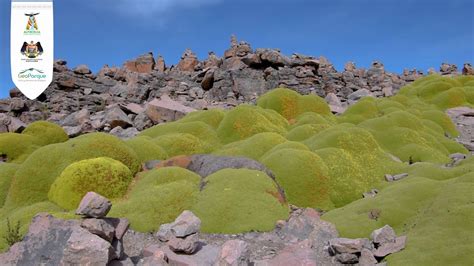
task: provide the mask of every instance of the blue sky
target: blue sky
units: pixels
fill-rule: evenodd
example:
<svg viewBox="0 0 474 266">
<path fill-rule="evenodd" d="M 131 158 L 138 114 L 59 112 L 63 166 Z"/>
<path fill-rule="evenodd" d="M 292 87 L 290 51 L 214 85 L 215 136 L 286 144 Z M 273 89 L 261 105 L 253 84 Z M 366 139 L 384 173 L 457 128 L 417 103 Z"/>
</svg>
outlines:
<svg viewBox="0 0 474 266">
<path fill-rule="evenodd" d="M 55 58 L 67 59 L 69 67 L 87 63 L 95 73 L 105 64 L 120 65 L 127 60 L 150 51 L 164 56 L 167 64 L 176 64 L 185 48 L 191 48 L 201 58 L 207 57 L 208 51 L 215 51 L 219 56 L 229 47 L 230 34 L 236 34 L 239 40 L 245 40 L 251 43 L 252 47 L 279 48 L 286 54 L 297 52 L 315 56 L 324 55 L 340 70 L 348 60 L 355 61 L 357 66 L 368 67 L 373 60 L 381 60 L 389 71 L 401 72 L 404 67 L 426 70 L 432 66 L 438 68 L 442 62 L 454 63 L 461 67 L 464 62 L 474 62 L 474 5 L 472 0 L 290 0 L 85 0 L 63 0 L 55 2 Z M 0 0 L 0 98 L 7 97 L 9 89 L 13 87 L 10 76 L 9 52 L 10 0 Z"/>
</svg>

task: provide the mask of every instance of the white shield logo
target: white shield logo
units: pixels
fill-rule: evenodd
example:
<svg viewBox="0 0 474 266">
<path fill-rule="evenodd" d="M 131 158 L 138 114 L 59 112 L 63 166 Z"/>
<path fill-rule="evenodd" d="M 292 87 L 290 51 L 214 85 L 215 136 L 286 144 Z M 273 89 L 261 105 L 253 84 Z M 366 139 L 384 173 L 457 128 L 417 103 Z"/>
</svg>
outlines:
<svg viewBox="0 0 474 266">
<path fill-rule="evenodd" d="M 47 88 L 52 81 L 53 76 L 54 48 L 53 4 L 52 0 L 43 0 L 35 2 L 34 0 L 25 1 L 19 0 L 13 0 L 11 11 L 11 63 L 12 79 L 16 86 L 24 95 L 30 99 L 35 99 Z"/>
</svg>

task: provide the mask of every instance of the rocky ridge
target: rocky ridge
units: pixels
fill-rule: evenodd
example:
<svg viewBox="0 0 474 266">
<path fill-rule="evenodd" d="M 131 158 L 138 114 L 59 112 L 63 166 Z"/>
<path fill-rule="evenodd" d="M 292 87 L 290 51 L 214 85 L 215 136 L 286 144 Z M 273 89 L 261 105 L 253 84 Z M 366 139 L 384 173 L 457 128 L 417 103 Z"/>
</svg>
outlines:
<svg viewBox="0 0 474 266">
<path fill-rule="evenodd" d="M 47 120 L 63 126 L 71 137 L 90 132 L 103 131 L 125 138 L 134 136 L 140 131 L 161 122 L 173 121 L 192 111 L 218 107 L 227 108 L 246 102 L 254 102 L 257 97 L 274 88 L 283 87 L 292 89 L 302 94 L 316 94 L 326 99 L 335 113 L 343 112 L 346 106 L 365 96 L 371 95 L 377 97 L 391 96 L 406 84 L 424 76 L 423 72 L 415 69 L 405 70 L 400 75 L 386 71 L 382 63 L 375 61 L 369 69 L 357 68 L 353 62 L 348 62 L 341 73 L 325 58 L 294 54 L 290 57 L 283 54 L 277 49 L 252 49 L 251 45 L 243 41 L 239 42 L 233 35 L 230 47 L 221 58 L 211 51 L 207 59 L 200 61 L 191 50 L 185 50 L 177 66 L 167 66 L 161 56 L 155 59 L 151 52 L 124 63 L 123 67 L 110 67 L 106 65 L 95 75 L 85 64 L 69 70 L 66 60 L 57 60 L 54 65 L 54 79 L 48 89 L 35 101 L 28 100 L 16 89 L 10 90 L 10 98 L 0 100 L 0 132 L 21 132 L 27 124 L 40 120 Z M 459 75 L 457 66 L 443 63 L 438 72 L 443 75 Z M 463 75 L 473 75 L 474 71 L 470 64 L 466 63 L 462 71 Z M 433 68 L 427 73 L 434 73 Z"/>
</svg>

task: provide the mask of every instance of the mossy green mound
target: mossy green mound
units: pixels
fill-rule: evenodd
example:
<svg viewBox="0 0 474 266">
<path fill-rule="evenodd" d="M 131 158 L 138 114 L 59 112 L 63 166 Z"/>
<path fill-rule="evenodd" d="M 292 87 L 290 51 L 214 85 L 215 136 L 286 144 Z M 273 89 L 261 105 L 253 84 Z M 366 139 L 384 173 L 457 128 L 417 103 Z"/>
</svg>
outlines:
<svg viewBox="0 0 474 266">
<path fill-rule="evenodd" d="M 301 125 L 290 130 L 286 136 L 287 139 L 293 141 L 303 141 L 321 132 L 326 129 L 330 128 L 332 126 L 325 124 L 308 124 L 304 125 Z"/>
<path fill-rule="evenodd" d="M 401 165 L 393 161 L 387 153 L 383 151 L 373 136 L 368 130 L 347 124 L 348 125 L 339 125 L 326 130 L 303 142 L 313 151 L 326 148 L 335 148 L 342 149 L 349 153 L 355 162 L 363 166 L 364 172 L 368 179 L 373 180 L 382 179 L 385 174 L 398 171 Z"/>
<path fill-rule="evenodd" d="M 315 151 L 316 154 L 321 157 L 325 164 L 327 165 L 329 178 L 329 193 L 331 201 L 336 208 L 341 207 L 356 200 L 360 199 L 363 193 L 379 186 L 382 181 L 381 178 L 373 175 L 368 175 L 365 171 L 364 166 L 356 161 L 350 153 L 342 149 L 332 148 L 326 148 Z"/>
<path fill-rule="evenodd" d="M 35 138 L 35 144 L 42 146 L 55 143 L 59 143 L 67 141 L 69 138 L 65 131 L 59 126 L 53 123 L 48 122 L 44 121 L 39 121 L 29 124 L 22 133 L 22 134 L 34 136 Z"/>
<path fill-rule="evenodd" d="M 15 173 L 20 165 L 9 163 L 0 163 L 0 208 L 2 208 L 5 202 L 9 189 Z"/>
<path fill-rule="evenodd" d="M 317 125 L 334 125 L 336 122 L 336 118 L 332 114 L 328 115 L 322 115 L 317 113 L 311 112 L 305 112 L 294 119 L 291 124 L 290 129 L 292 129 L 302 125 L 306 125 L 310 124 Z"/>
<path fill-rule="evenodd" d="M 168 155 L 165 149 L 153 142 L 152 138 L 148 137 L 136 137 L 126 141 L 126 144 L 134 150 L 137 155 L 140 162 L 144 163 L 148 161 L 155 160 L 164 160 L 168 158 Z"/>
<path fill-rule="evenodd" d="M 154 138 L 153 141 L 155 144 L 163 148 L 169 157 L 174 157 L 180 155 L 187 155 L 208 153 L 212 152 L 215 148 L 215 147 L 207 142 L 202 140 L 195 136 L 191 134 L 185 133 L 175 133 L 173 134 L 168 134 Z"/>
<path fill-rule="evenodd" d="M 381 115 L 380 111 L 377 107 L 377 99 L 370 97 L 365 97 L 349 107 L 343 114 L 337 118 L 339 123 L 347 123 L 358 124 L 368 119 L 375 118 Z"/>
<path fill-rule="evenodd" d="M 260 133 L 255 135 L 244 140 L 234 142 L 224 146 L 219 150 L 215 151 L 213 154 L 225 156 L 241 156 L 256 160 L 257 160 L 266 153 L 274 147 L 287 141 L 284 137 L 278 134 L 274 133 Z"/>
<path fill-rule="evenodd" d="M 301 142 L 291 141 L 287 141 L 273 147 L 273 148 L 264 154 L 261 158 L 264 158 L 272 153 L 280 150 L 289 149 L 306 151 L 310 151 L 308 147 L 302 143 Z"/>
<path fill-rule="evenodd" d="M 286 134 L 286 127 L 289 125 L 285 118 L 281 116 L 273 110 L 269 110 L 258 107 L 247 105 L 240 105 L 227 113 L 217 129 L 217 133 L 223 144 L 225 144 L 245 139 L 250 137 L 259 133 L 271 132 L 283 135 Z"/>
<path fill-rule="evenodd" d="M 275 174 L 277 182 L 284 189 L 288 202 L 297 206 L 325 209 L 331 209 L 333 205 L 330 200 L 329 173 L 328 169 L 324 162 L 319 156 L 312 152 L 308 151 L 293 149 L 280 149 L 262 158 L 261 162 Z"/>
<path fill-rule="evenodd" d="M 470 222 L 474 219 L 473 191 L 474 187 L 474 174 L 471 172 L 445 181 L 438 181 L 422 177 L 413 176 L 389 185 L 374 198 L 363 199 L 352 203 L 344 207 L 328 212 L 322 218 L 334 223 L 343 237 L 355 238 L 360 237 L 367 237 L 371 231 L 387 224 L 391 225 L 399 235 L 407 235 L 408 239 L 406 248 L 402 251 L 387 257 L 387 263 L 395 265 L 448 265 L 454 263 L 461 265 L 470 265 L 474 263 L 474 259 L 471 255 L 472 245 L 474 238 L 469 232 L 474 231 L 474 224 Z M 378 219 L 370 219 L 369 213 L 378 213 Z"/>
<path fill-rule="evenodd" d="M 213 146 L 219 146 L 219 140 L 217 134 L 213 128 L 204 122 L 197 121 L 195 122 L 173 122 L 155 126 L 146 130 L 141 133 L 140 132 L 140 136 L 147 136 L 157 139 L 155 138 L 163 137 L 170 134 L 175 134 L 179 133 L 184 134 L 188 134 L 192 135 L 197 138 L 201 141 Z"/>
<path fill-rule="evenodd" d="M 417 98 L 428 104 L 432 104 L 442 110 L 459 106 L 468 106 L 473 107 L 472 103 L 469 99 L 472 91 L 470 82 L 472 82 L 472 78 L 468 77 L 460 77 L 452 78 L 435 75 L 430 75 L 430 76 L 422 78 L 407 86 L 401 89 L 399 94 L 407 96 L 410 98 Z"/>
<path fill-rule="evenodd" d="M 444 129 L 432 120 L 423 119 L 405 111 L 395 111 L 380 117 L 369 119 L 359 124 L 359 126 L 369 130 L 383 149 L 406 162 L 410 161 L 414 162 L 423 161 L 436 162 L 449 162 L 448 155 L 455 152 L 461 152 L 466 153 L 468 152 L 453 141 L 449 140 L 444 137 Z M 435 111 L 437 115 L 439 111 Z"/>
<path fill-rule="evenodd" d="M 446 134 L 452 137 L 457 137 L 459 134 L 454 124 L 451 120 L 446 114 L 441 111 L 437 110 L 427 110 L 423 112 L 422 113 L 422 117 L 425 119 L 430 120 L 436 123 L 441 126 L 444 130 Z"/>
<path fill-rule="evenodd" d="M 108 157 L 119 161 L 128 167 L 133 175 L 141 168 L 140 162 L 135 152 L 121 140 L 111 135 L 100 133 L 92 133 L 75 138 L 64 143 L 48 145 L 40 148 L 31 154 L 19 168 L 11 185 L 6 204 L 10 207 L 18 207 L 39 202 L 48 200 L 48 193 L 52 184 L 67 166 L 75 162 L 83 160 L 101 157 Z"/>
<path fill-rule="evenodd" d="M 5 156 L 8 162 L 16 163 L 20 163 L 24 161 L 32 152 L 39 147 L 35 144 L 35 137 L 28 135 L 19 134 L 15 133 L 2 133 L 0 136 L 0 155 Z"/>
<path fill-rule="evenodd" d="M 132 228 L 137 231 L 146 232 L 156 231 L 161 224 L 172 222 L 175 218 L 185 210 L 191 209 L 196 200 L 196 197 L 199 190 L 200 177 L 195 173 L 179 167 L 167 167 L 154 170 L 141 174 L 138 181 L 133 186 L 125 199 L 120 201 L 115 202 L 109 215 L 113 217 L 126 217 L 130 220 Z"/>
<path fill-rule="evenodd" d="M 193 112 L 188 114 L 183 118 L 178 121 L 181 122 L 203 122 L 215 129 L 217 129 L 217 128 L 224 117 L 226 113 L 222 110 L 218 109 L 212 109 L 210 110 L 206 110 Z"/>
<path fill-rule="evenodd" d="M 267 109 L 272 109 L 276 111 L 288 120 L 294 119 L 301 114 L 307 112 L 312 112 L 327 115 L 331 114 L 329 107 L 325 101 L 321 98 L 315 95 L 307 95 L 303 96 L 292 90 L 283 88 L 279 88 L 270 91 L 263 95 L 259 97 L 257 104 L 261 107 Z"/>
<path fill-rule="evenodd" d="M 198 199 L 192 210 L 202 220 L 202 231 L 208 233 L 225 233 L 229 234 L 253 231 L 269 231 L 274 228 L 276 221 L 287 218 L 289 210 L 287 204 L 282 202 L 277 187 L 271 178 L 263 172 L 245 169 L 223 169 L 207 177 L 205 189 L 199 193 Z"/>
<path fill-rule="evenodd" d="M 109 199 L 116 199 L 122 197 L 125 193 L 132 179 L 132 173 L 125 165 L 118 161 L 105 157 L 90 159 L 76 162 L 68 166 L 55 181 L 51 186 L 48 196 L 50 200 L 59 206 L 65 209 L 70 210 L 76 209 L 84 195 L 89 191 L 93 191 Z"/>
</svg>

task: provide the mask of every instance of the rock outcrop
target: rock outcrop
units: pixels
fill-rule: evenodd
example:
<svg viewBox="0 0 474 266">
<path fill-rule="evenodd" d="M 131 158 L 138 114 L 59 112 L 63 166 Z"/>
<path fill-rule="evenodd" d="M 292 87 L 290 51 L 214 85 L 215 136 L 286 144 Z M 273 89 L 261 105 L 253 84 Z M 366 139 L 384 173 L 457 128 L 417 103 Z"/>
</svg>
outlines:
<svg viewBox="0 0 474 266">
<path fill-rule="evenodd" d="M 259 95 L 277 87 L 286 87 L 304 94 L 312 93 L 327 98 L 334 113 L 342 113 L 346 105 L 366 96 L 383 97 L 395 94 L 402 86 L 423 76 L 420 70 L 405 70 L 400 74 L 389 73 L 381 62 L 374 61 L 369 69 L 358 68 L 352 61 L 346 64 L 343 71 L 338 72 L 327 58 L 294 54 L 288 57 L 276 49 L 254 49 L 244 41 L 238 42 L 234 35 L 231 40 L 231 46 L 221 58 L 211 51 L 207 59 L 200 61 L 190 49 L 186 50 L 177 66 L 167 66 L 161 56 L 155 59 L 152 53 L 148 53 L 127 62 L 121 67 L 110 67 L 106 65 L 95 75 L 85 64 L 69 70 L 66 60 L 57 60 L 54 65 L 54 78 L 48 89 L 35 101 L 28 100 L 16 89 L 11 90 L 9 99 L 0 100 L 0 132 L 19 132 L 25 125 L 38 120 L 48 120 L 62 125 L 71 137 L 94 131 L 110 131 L 117 127 L 124 129 L 135 128 L 139 131 L 161 122 L 175 120 L 190 111 L 219 107 L 228 108 L 244 102 L 253 102 Z M 457 66 L 444 63 L 440 68 L 440 75 L 459 75 Z M 467 62 L 461 72 L 466 75 L 473 75 L 472 66 Z M 79 123 L 68 123 L 77 116 Z M 88 110 L 89 116 L 85 115 L 84 110 Z"/>
</svg>

